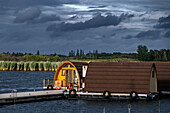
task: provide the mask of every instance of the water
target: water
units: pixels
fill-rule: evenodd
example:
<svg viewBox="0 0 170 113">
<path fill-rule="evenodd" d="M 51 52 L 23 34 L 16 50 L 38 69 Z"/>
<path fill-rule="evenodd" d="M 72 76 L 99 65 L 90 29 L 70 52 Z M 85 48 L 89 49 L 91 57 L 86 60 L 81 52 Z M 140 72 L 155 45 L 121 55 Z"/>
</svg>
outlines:
<svg viewBox="0 0 170 113">
<path fill-rule="evenodd" d="M 42 89 L 43 83 L 43 79 L 46 79 L 46 83 L 48 78 L 50 79 L 50 84 L 54 83 L 53 82 L 53 79 L 55 72 L 47 72 L 43 71 L 41 72 L 37 71 L 33 72 L 25 71 L 0 71 L 0 93 L 8 93 L 12 91 L 14 89 L 16 89 L 18 92 L 29 91 L 27 90 L 32 91 L 35 89 L 36 90 L 44 90 Z"/>
<path fill-rule="evenodd" d="M 159 101 L 157 100 L 151 101 L 149 102 L 145 101 L 141 101 L 133 102 L 129 100 L 100 100 L 74 100 L 61 99 L 57 100 L 49 101 L 36 102 L 11 105 L 0 106 L 0 113 L 21 113 L 25 112 L 30 113 L 128 113 L 128 104 L 131 104 L 131 113 L 159 113 Z M 42 90 L 42 86 L 43 80 L 44 78 L 48 79 L 48 77 L 51 81 L 50 83 L 52 84 L 52 80 L 55 72 L 34 72 L 14 71 L 0 71 L 0 92 L 3 93 L 7 92 L 11 92 L 12 89 L 17 89 L 17 91 L 26 91 L 31 90 L 33 91 L 34 89 L 38 90 Z M 167 99 L 162 99 L 160 100 L 161 104 L 161 113 L 170 113 L 170 98 L 165 98 Z"/>
</svg>

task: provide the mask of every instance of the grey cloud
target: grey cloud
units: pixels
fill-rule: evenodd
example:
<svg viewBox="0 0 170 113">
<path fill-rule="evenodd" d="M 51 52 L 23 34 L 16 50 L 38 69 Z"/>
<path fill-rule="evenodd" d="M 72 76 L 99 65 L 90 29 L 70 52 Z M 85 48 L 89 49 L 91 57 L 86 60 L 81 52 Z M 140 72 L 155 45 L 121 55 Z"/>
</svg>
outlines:
<svg viewBox="0 0 170 113">
<path fill-rule="evenodd" d="M 163 17 L 159 18 L 159 22 L 161 23 L 164 22 L 170 22 L 170 15 L 166 16 L 168 17 Z"/>
<path fill-rule="evenodd" d="M 128 35 L 124 37 L 121 38 L 125 39 L 129 39 L 134 38 L 132 35 Z"/>
<path fill-rule="evenodd" d="M 159 18 L 158 22 L 160 23 L 155 26 L 157 28 L 163 28 L 167 29 L 170 28 L 170 15 L 166 16 L 168 17 L 163 17 Z"/>
<path fill-rule="evenodd" d="M 0 0 L 0 2 L 1 6 L 10 7 L 27 7 L 32 6 L 47 5 L 58 5 L 66 3 L 78 3 L 78 0 Z"/>
<path fill-rule="evenodd" d="M 135 37 L 141 39 L 150 39 L 154 40 L 159 38 L 160 34 L 160 31 L 153 30 L 149 30 L 147 31 L 143 31 L 137 34 Z"/>
<path fill-rule="evenodd" d="M 51 21 L 60 21 L 60 17 L 58 17 L 55 15 L 48 15 L 50 16 L 45 16 L 39 19 L 34 20 L 32 23 L 34 24 L 41 23 L 45 23 Z"/>
<path fill-rule="evenodd" d="M 167 31 L 164 36 L 164 37 L 169 38 L 170 38 L 170 31 Z"/>
<path fill-rule="evenodd" d="M 143 39 L 155 40 L 159 38 L 160 36 L 160 31 L 154 30 L 147 30 L 149 31 L 145 31 L 139 32 L 136 36 L 128 35 L 121 38 L 124 39 L 130 39 L 134 38 Z"/>
<path fill-rule="evenodd" d="M 18 15 L 16 17 L 14 21 L 14 22 L 18 23 L 22 23 L 26 22 L 31 21 L 40 16 L 41 12 L 42 11 L 38 8 L 37 8 L 31 7 L 33 8 L 29 8 L 24 11 Z"/>
<path fill-rule="evenodd" d="M 91 7 L 87 7 L 91 9 L 94 8 L 104 8 L 108 6 L 106 5 L 100 5 L 102 6 Z"/>
<path fill-rule="evenodd" d="M 46 30 L 47 31 L 53 31 L 58 30 L 56 28 L 57 24 L 54 23 L 54 24 L 49 25 Z"/>
<path fill-rule="evenodd" d="M 164 24 L 159 24 L 154 27 L 158 28 L 162 28 L 166 29 L 170 28 L 170 23 L 162 23 Z"/>
<path fill-rule="evenodd" d="M 85 21 L 85 22 L 69 23 L 64 23 L 64 22 L 58 25 L 57 29 L 57 31 L 55 27 L 56 32 L 59 31 L 57 32 L 62 31 L 68 31 L 81 30 L 91 28 L 95 28 L 99 27 L 112 25 L 115 26 L 119 25 L 122 20 L 128 18 L 130 18 L 129 15 L 125 14 L 123 14 L 120 16 L 109 15 L 105 16 L 101 16 L 101 15 L 102 14 L 98 15 L 89 20 Z"/>
</svg>

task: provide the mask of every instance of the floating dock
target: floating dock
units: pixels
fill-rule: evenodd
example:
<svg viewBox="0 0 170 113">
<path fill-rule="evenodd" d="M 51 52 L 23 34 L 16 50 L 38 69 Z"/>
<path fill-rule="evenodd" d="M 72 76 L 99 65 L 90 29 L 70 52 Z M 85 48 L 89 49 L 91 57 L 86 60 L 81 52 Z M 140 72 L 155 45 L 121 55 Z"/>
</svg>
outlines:
<svg viewBox="0 0 170 113">
<path fill-rule="evenodd" d="M 34 102 L 40 101 L 53 100 L 66 98 L 71 99 L 89 99 L 131 99 L 129 94 L 127 93 L 112 93 L 110 94 L 110 98 L 105 98 L 105 96 L 103 94 L 103 93 L 84 92 L 80 91 L 76 91 L 75 96 L 70 96 L 72 95 L 69 91 L 59 90 L 47 90 L 41 91 L 23 92 L 18 92 L 15 90 L 14 90 L 10 93 L 8 93 L 0 94 L 0 105 L 17 104 L 19 103 Z M 147 99 L 147 94 L 138 94 L 138 99 L 143 100 L 143 99 Z M 162 95 L 169 95 L 170 97 L 170 92 L 164 92 L 166 91 L 162 92 L 161 91 Z"/>
<path fill-rule="evenodd" d="M 30 102 L 37 101 L 52 100 L 63 98 L 64 90 L 47 90 L 41 91 L 25 92 L 18 92 L 15 90 L 10 93 L 8 93 L 0 94 L 0 105 L 13 104 L 19 103 Z"/>
</svg>

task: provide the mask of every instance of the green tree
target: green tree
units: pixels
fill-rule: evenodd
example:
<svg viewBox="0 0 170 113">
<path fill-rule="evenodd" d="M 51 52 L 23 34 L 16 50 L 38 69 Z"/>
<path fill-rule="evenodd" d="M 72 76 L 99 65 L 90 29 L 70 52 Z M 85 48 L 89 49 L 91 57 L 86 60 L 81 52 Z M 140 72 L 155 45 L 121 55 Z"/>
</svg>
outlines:
<svg viewBox="0 0 170 113">
<path fill-rule="evenodd" d="M 149 55 L 147 46 L 143 45 L 139 45 L 137 51 L 138 52 L 137 57 L 138 60 L 145 61 L 149 60 Z"/>
<path fill-rule="evenodd" d="M 39 55 L 39 49 L 37 52 L 37 55 Z"/>
<path fill-rule="evenodd" d="M 76 57 L 77 57 L 81 56 L 79 54 L 79 50 L 77 49 Z"/>
<path fill-rule="evenodd" d="M 80 49 L 80 56 L 81 58 L 84 54 L 82 49 Z"/>
<path fill-rule="evenodd" d="M 74 57 L 75 55 L 75 53 L 72 49 L 69 53 L 69 57 Z"/>
</svg>

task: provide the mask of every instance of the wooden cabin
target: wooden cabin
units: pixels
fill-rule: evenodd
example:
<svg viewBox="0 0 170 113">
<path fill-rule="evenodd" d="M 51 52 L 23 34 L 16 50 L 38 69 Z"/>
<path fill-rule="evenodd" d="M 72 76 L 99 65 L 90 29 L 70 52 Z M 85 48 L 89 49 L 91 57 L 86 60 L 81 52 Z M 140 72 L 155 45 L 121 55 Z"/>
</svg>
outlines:
<svg viewBox="0 0 170 113">
<path fill-rule="evenodd" d="M 70 82 L 73 85 L 74 89 L 78 90 L 79 91 L 82 86 L 82 83 L 84 79 L 83 80 L 83 76 L 82 71 L 85 71 L 86 73 L 88 63 L 86 62 L 74 62 L 66 61 L 62 63 L 58 68 L 54 76 L 53 85 L 54 87 L 55 85 L 57 89 L 58 87 L 56 85 L 62 86 L 58 88 L 60 89 L 61 88 L 68 89 Z M 81 68 L 84 67 L 83 69 Z"/>
<path fill-rule="evenodd" d="M 155 62 L 156 67 L 157 71 L 158 85 L 158 90 L 161 91 L 170 91 L 170 62 Z"/>
<path fill-rule="evenodd" d="M 87 72 L 85 80 L 85 87 L 84 91 L 91 92 L 103 92 L 108 91 L 114 93 L 130 93 L 134 91 L 138 93 L 147 93 L 145 94 L 153 93 L 157 93 L 157 74 L 155 65 L 153 63 L 139 62 L 90 62 L 88 66 Z"/>
<path fill-rule="evenodd" d="M 76 89 L 76 91 L 95 92 L 103 92 L 108 91 L 112 93 L 130 93 L 134 91 L 138 93 L 147 93 L 145 94 L 153 93 L 157 93 L 157 75 L 156 68 L 154 63 L 138 62 L 89 62 L 91 63 L 83 62 L 76 62 L 64 61 L 58 68 L 56 72 L 54 77 L 53 84 L 56 88 L 57 90 L 57 85 L 59 82 L 59 89 L 62 88 L 67 90 L 70 86 L 69 87 L 70 83 L 73 85 L 73 89 Z"/>
</svg>

